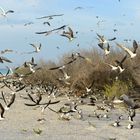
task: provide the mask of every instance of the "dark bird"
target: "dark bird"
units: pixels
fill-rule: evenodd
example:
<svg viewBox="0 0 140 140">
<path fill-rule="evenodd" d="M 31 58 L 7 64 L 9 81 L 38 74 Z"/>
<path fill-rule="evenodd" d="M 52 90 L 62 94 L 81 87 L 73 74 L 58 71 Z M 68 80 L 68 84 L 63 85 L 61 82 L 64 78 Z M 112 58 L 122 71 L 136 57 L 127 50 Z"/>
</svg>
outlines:
<svg viewBox="0 0 140 140">
<path fill-rule="evenodd" d="M 43 22 L 44 26 L 46 24 L 49 26 L 51 26 L 49 22 Z"/>
<path fill-rule="evenodd" d="M 12 92 L 11 94 L 11 98 L 10 98 L 8 103 L 5 98 L 3 91 L 2 93 L 1 91 L 2 97 L 6 105 L 5 110 L 9 110 L 9 109 L 14 102 L 15 100 L 15 96 L 16 98 L 15 92 Z"/>
<path fill-rule="evenodd" d="M 4 108 L 0 102 L 0 121 L 5 119 L 4 118 L 3 116 L 5 111 Z"/>
</svg>

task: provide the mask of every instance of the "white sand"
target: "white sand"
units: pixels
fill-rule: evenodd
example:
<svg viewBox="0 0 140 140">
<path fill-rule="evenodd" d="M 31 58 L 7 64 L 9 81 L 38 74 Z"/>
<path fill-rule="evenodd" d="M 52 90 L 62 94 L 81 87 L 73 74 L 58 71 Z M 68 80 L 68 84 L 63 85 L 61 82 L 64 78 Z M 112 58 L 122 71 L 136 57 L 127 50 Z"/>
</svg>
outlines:
<svg viewBox="0 0 140 140">
<path fill-rule="evenodd" d="M 108 140 L 111 138 L 115 138 L 118 140 L 139 140 L 140 138 L 140 110 L 135 111 L 137 112 L 136 116 L 134 119 L 134 128 L 131 130 L 126 129 L 127 124 L 128 126 L 128 121 L 127 114 L 125 111 L 121 110 L 114 110 L 109 113 L 110 118 L 109 119 L 105 118 L 100 119 L 100 120 L 95 117 L 91 117 L 87 116 L 90 114 L 93 115 L 93 110 L 94 112 L 95 107 L 91 106 L 83 105 L 79 107 L 83 110 L 83 120 L 80 120 L 73 117 L 70 121 L 59 120 L 58 118 L 58 114 L 57 114 L 53 112 L 48 109 L 45 110 L 44 114 L 41 114 L 41 108 L 29 107 L 24 105 L 25 102 L 31 102 L 25 100 L 21 98 L 17 95 L 15 103 L 11 107 L 9 111 L 8 111 L 4 114 L 5 118 L 5 120 L 4 121 L 0 121 L 0 139 L 3 140 L 58 140 Z M 123 114 L 124 118 L 125 119 L 120 122 L 121 126 L 116 128 L 109 125 L 112 123 L 116 120 L 117 116 L 121 114 Z M 61 105 L 62 107 L 63 103 L 63 102 L 60 103 L 56 105 L 51 105 L 50 107 L 56 110 L 58 110 Z M 38 135 L 32 130 L 34 129 L 38 129 L 42 130 L 42 134 Z M 42 123 L 38 121 L 36 121 L 40 118 L 44 118 L 47 120 Z M 93 125 L 94 126 L 89 125 L 88 121 L 89 123 L 90 121 Z M 3 100 L 0 100 L 0 101 L 3 105 Z"/>
</svg>

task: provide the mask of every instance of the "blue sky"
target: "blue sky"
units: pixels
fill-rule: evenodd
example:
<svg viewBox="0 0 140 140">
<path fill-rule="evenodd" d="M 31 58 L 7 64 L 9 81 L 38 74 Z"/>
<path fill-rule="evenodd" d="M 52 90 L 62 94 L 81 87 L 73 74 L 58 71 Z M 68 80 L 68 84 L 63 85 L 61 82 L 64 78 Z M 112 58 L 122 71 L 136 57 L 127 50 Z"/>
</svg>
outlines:
<svg viewBox="0 0 140 140">
<path fill-rule="evenodd" d="M 137 0 L 120 0 L 120 2 L 117 0 L 62 0 L 4 0 L 6 1 L 0 0 L 0 7 L 6 10 L 10 9 L 16 11 L 12 14 L 8 14 L 6 18 L 0 16 L 0 43 L 1 45 L 0 50 L 8 49 L 12 49 L 20 53 L 15 54 L 9 53 L 3 56 L 11 59 L 13 62 L 13 64 L 0 64 L 2 68 L 6 65 L 13 66 L 13 65 L 17 66 L 21 64 L 26 60 L 29 60 L 33 55 L 38 62 L 41 58 L 46 61 L 51 60 L 55 61 L 63 55 L 63 54 L 80 50 L 81 49 L 88 49 L 94 47 L 98 49 L 96 35 L 95 33 L 104 34 L 106 38 L 117 37 L 117 41 L 123 43 L 123 39 L 135 39 L 139 42 L 140 27 L 139 29 L 140 17 L 140 2 Z M 75 31 L 79 31 L 76 35 L 76 39 L 70 43 L 66 38 L 60 36 L 59 34 L 53 34 L 48 36 L 40 35 L 35 34 L 35 32 L 49 30 L 60 26 L 65 24 L 68 25 Z M 19 54 L 22 52 L 29 52 L 34 49 L 29 45 L 31 43 L 42 43 L 42 51 L 37 54 L 23 55 Z M 51 27 L 42 24 L 46 19 L 42 20 L 38 20 L 35 18 L 43 16 L 51 15 L 54 14 L 64 14 L 64 16 L 55 18 L 50 21 Z M 33 22 L 34 24 L 27 26 L 23 25 L 28 22 Z M 80 10 L 73 10 L 79 6 L 84 8 Z M 98 27 L 97 22 L 103 20 Z M 117 29 L 118 31 L 114 33 L 112 29 Z M 61 48 L 59 50 L 55 47 L 59 46 Z M 79 43 L 80 45 L 79 47 L 75 46 Z M 97 20 L 96 16 L 100 17 Z M 112 46 L 116 47 L 113 43 Z"/>
</svg>

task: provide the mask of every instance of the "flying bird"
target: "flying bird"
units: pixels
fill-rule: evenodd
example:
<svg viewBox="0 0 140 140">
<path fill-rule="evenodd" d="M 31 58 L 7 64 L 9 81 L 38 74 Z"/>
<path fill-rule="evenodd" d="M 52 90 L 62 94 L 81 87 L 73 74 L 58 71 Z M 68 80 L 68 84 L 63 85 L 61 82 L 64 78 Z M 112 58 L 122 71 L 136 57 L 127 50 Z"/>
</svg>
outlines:
<svg viewBox="0 0 140 140">
<path fill-rule="evenodd" d="M 65 32 L 67 31 L 62 31 L 64 32 L 60 35 L 66 37 L 71 41 L 75 38 L 74 35 L 73 31 L 69 26 L 68 29 L 70 31 Z"/>
<path fill-rule="evenodd" d="M 0 120 L 3 120 L 5 118 L 3 116 L 5 111 L 4 108 L 0 102 Z"/>
<path fill-rule="evenodd" d="M 59 14 L 55 15 L 43 16 L 35 19 L 45 19 L 43 18 L 53 19 L 53 17 L 62 16 L 65 14 Z"/>
<path fill-rule="evenodd" d="M 0 51 L 1 54 L 8 53 L 8 52 L 12 52 L 14 51 L 10 49 L 7 49 Z"/>
<path fill-rule="evenodd" d="M 39 46 L 37 46 L 34 44 L 29 44 L 36 49 L 34 50 L 36 51 L 30 52 L 28 53 L 33 53 L 33 52 L 37 53 L 41 51 L 41 48 L 42 46 L 40 42 Z"/>
<path fill-rule="evenodd" d="M 7 63 L 11 63 L 13 62 L 5 57 L 1 56 L 0 57 L 0 63 L 9 62 Z"/>
<path fill-rule="evenodd" d="M 117 66 L 119 69 L 121 74 L 125 69 L 123 68 L 123 64 L 127 57 L 127 55 L 125 55 L 123 59 L 121 61 L 115 60 L 116 64 L 117 62 Z"/>
<path fill-rule="evenodd" d="M 97 39 L 99 40 L 99 44 L 105 44 L 109 42 L 107 41 L 112 41 L 116 40 L 116 37 L 114 37 L 110 39 L 106 40 L 108 39 L 105 39 L 104 35 L 100 35 L 97 33 L 96 33 L 98 37 Z"/>
<path fill-rule="evenodd" d="M 50 23 L 51 22 L 43 22 L 44 26 L 46 24 L 49 26 L 51 26 Z"/>
<path fill-rule="evenodd" d="M 64 30 L 65 29 L 67 25 L 63 25 L 63 26 L 57 28 L 47 31 L 40 32 L 36 32 L 36 34 L 43 34 L 48 35 L 55 31 Z"/>
<path fill-rule="evenodd" d="M 74 10 L 81 10 L 85 8 L 79 6 L 79 7 L 74 8 Z"/>
<path fill-rule="evenodd" d="M 107 63 L 104 63 L 111 67 L 111 70 L 114 71 L 118 69 L 118 66 L 115 66 L 111 64 Z"/>
<path fill-rule="evenodd" d="M 70 76 L 64 71 L 64 67 L 63 69 L 59 69 L 62 73 L 64 76 L 65 81 L 66 80 L 70 78 Z"/>
<path fill-rule="evenodd" d="M 14 11 L 12 10 L 5 11 L 1 6 L 0 9 L 1 13 L 0 13 L 3 17 L 7 17 L 5 16 L 9 13 L 14 13 Z"/>
<path fill-rule="evenodd" d="M 136 41 L 134 39 L 133 44 L 133 51 L 132 51 L 126 47 L 117 43 L 115 44 L 122 49 L 128 54 L 129 54 L 131 59 L 135 58 L 137 54 L 136 55 L 137 48 L 138 50 L 138 45 Z"/>
<path fill-rule="evenodd" d="M 5 98 L 3 91 L 2 93 L 1 91 L 2 97 L 6 105 L 5 110 L 9 110 L 9 109 L 14 102 L 15 100 L 15 96 L 16 98 L 15 92 L 12 92 L 11 94 L 11 98 L 10 98 L 8 103 Z"/>
<path fill-rule="evenodd" d="M 31 22 L 27 22 L 29 23 L 25 23 L 24 26 L 27 26 L 35 23 Z"/>
<path fill-rule="evenodd" d="M 110 52 L 110 46 L 108 42 L 107 46 L 107 48 L 106 46 L 105 48 L 103 43 L 99 43 L 98 46 L 103 50 L 104 50 L 105 55 L 108 55 Z"/>
</svg>

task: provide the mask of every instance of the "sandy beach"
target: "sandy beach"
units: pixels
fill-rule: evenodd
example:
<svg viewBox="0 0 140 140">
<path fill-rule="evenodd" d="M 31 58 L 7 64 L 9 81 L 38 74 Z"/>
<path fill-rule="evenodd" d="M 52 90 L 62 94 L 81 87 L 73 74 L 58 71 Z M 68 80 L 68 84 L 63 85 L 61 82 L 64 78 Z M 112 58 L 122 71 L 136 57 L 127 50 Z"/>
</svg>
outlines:
<svg viewBox="0 0 140 140">
<path fill-rule="evenodd" d="M 83 118 L 82 119 L 78 119 L 77 115 L 75 113 L 69 121 L 65 120 L 61 120 L 58 115 L 47 108 L 46 109 L 43 114 L 42 112 L 41 114 L 41 108 L 39 107 L 32 107 L 26 106 L 23 104 L 31 101 L 27 100 L 26 100 L 20 97 L 20 95 L 24 95 L 24 91 L 23 90 L 20 94 L 16 93 L 16 99 L 15 103 L 11 106 L 10 110 L 6 111 L 4 115 L 5 119 L 2 121 L 0 121 L 0 138 L 3 140 L 13 140 L 17 139 L 24 140 L 38 140 L 36 139 L 44 140 L 48 139 L 49 140 L 83 140 L 81 139 L 92 140 L 94 139 L 99 140 L 109 140 L 113 139 L 120 140 L 139 140 L 140 134 L 140 110 L 136 110 L 136 116 L 134 119 L 134 128 L 130 130 L 126 128 L 128 124 L 128 114 L 126 110 L 124 109 L 115 109 L 111 110 L 108 114 L 109 118 L 101 118 L 99 119 L 93 115 L 93 113 L 96 107 L 95 106 L 83 105 L 78 106 L 79 109 L 82 109 L 83 114 Z M 65 102 L 65 98 L 63 97 L 57 97 L 59 98 L 55 100 L 61 100 L 60 104 L 54 105 L 49 106 L 55 110 L 58 110 Z M 117 117 L 122 114 L 123 118 L 120 122 L 120 126 L 118 127 L 114 127 L 110 125 L 117 119 Z M 36 134 L 35 131 L 39 131 L 38 130 L 42 132 L 40 134 Z M 42 121 L 38 121 L 38 119 L 43 119 Z M 2 99 L 1 102 L 3 103 Z"/>
</svg>

